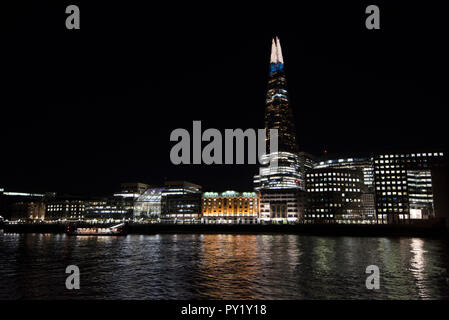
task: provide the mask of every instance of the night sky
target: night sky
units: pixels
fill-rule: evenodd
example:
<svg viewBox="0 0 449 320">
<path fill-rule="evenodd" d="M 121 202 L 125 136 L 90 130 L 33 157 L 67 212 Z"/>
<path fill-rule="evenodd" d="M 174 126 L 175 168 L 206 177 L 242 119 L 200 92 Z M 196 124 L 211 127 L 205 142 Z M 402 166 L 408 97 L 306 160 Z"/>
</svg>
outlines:
<svg viewBox="0 0 449 320">
<path fill-rule="evenodd" d="M 202 185 L 205 190 L 252 190 L 252 177 L 257 171 L 256 165 L 171 165 L 169 155 L 173 142 L 169 141 L 170 132 L 178 127 L 192 131 L 192 120 L 201 120 L 203 128 L 243 128 L 263 128 L 264 103 L 268 77 L 271 37 L 279 35 L 283 51 L 289 91 L 297 128 L 297 139 L 300 149 L 320 156 L 326 148 L 330 157 L 348 154 L 361 154 L 376 150 L 422 147 L 446 147 L 448 88 L 447 12 L 435 5 L 415 4 L 403 1 L 388 5 L 381 2 L 330 5 L 322 2 L 294 7 L 273 1 L 270 6 L 255 1 L 251 6 L 183 3 L 152 6 L 130 1 L 120 3 L 76 1 L 50 4 L 35 1 L 2 11 L 0 26 L 2 68 L 0 74 L 2 81 L 0 92 L 1 128 L 0 187 L 15 191 L 54 191 L 62 193 L 106 195 L 117 190 L 120 183 L 138 181 L 158 186 L 166 179 L 186 180 Z M 365 9 L 368 4 L 378 4 L 381 11 L 381 30 L 370 31 L 365 28 Z M 78 3 L 81 13 L 81 30 L 66 30 L 65 6 Z"/>
</svg>

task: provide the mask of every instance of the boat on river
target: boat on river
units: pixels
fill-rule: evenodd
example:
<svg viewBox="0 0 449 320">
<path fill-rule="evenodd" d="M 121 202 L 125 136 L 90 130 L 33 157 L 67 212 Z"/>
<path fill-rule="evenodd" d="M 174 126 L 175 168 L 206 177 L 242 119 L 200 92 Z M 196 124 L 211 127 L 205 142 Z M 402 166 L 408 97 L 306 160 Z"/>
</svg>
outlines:
<svg viewBox="0 0 449 320">
<path fill-rule="evenodd" d="M 126 227 L 125 222 L 117 225 L 109 227 L 86 227 L 68 226 L 66 229 L 66 234 L 70 235 L 91 236 L 115 236 L 126 235 Z"/>
</svg>

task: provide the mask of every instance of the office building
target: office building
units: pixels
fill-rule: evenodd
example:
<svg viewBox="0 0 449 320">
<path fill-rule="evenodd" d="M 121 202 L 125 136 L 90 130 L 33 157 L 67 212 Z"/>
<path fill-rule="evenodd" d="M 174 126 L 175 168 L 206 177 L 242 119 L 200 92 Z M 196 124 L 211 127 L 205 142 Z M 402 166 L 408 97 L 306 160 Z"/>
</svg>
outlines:
<svg viewBox="0 0 449 320">
<path fill-rule="evenodd" d="M 431 219 L 436 216 L 434 205 L 435 198 L 434 193 L 433 182 L 434 170 L 445 164 L 444 154 L 440 151 L 429 151 L 425 152 L 393 152 L 379 153 L 374 156 L 374 177 L 375 191 L 376 211 L 378 223 L 407 223 L 413 220 Z"/>
<path fill-rule="evenodd" d="M 339 168 L 322 168 L 320 169 L 315 169 L 307 174 L 306 181 L 308 196 L 304 219 L 305 223 L 372 223 L 373 219 L 366 215 L 362 202 L 362 190 L 364 186 L 362 169 L 358 168 L 347 169 Z"/>
<path fill-rule="evenodd" d="M 45 200 L 46 205 L 45 220 L 51 221 L 80 220 L 84 219 L 84 216 L 86 204 L 84 197 L 64 196 L 57 196 Z"/>
<path fill-rule="evenodd" d="M 201 186 L 185 181 L 166 181 L 164 187 L 164 191 L 162 192 L 161 203 L 161 222 L 170 223 L 195 223 L 200 221 L 201 213 Z"/>
<path fill-rule="evenodd" d="M 260 206 L 259 221 L 262 223 L 297 223 L 303 221 L 304 212 L 306 201 L 306 191 L 295 188 L 293 189 L 266 189 L 260 191 Z"/>
<path fill-rule="evenodd" d="M 361 169 L 363 174 L 363 182 L 366 190 L 373 190 L 374 186 L 374 174 L 373 157 L 351 157 L 349 158 L 344 158 L 321 161 L 317 162 L 313 169 L 330 168 L 346 168 L 350 169 L 355 168 Z"/>
<path fill-rule="evenodd" d="M 362 195 L 361 196 L 361 204 L 363 212 L 362 214 L 364 223 L 368 223 L 368 219 L 372 223 L 374 223 L 376 219 L 375 211 L 374 190 L 374 174 L 373 157 L 351 157 L 349 158 L 343 158 L 321 161 L 317 162 L 313 169 L 332 168 L 339 169 L 360 169 L 363 175 L 363 184 L 361 188 Z"/>
<path fill-rule="evenodd" d="M 133 212 L 134 204 L 132 199 L 123 199 L 112 198 L 108 199 L 104 199 L 92 200 L 86 202 L 85 210 L 83 219 L 96 222 L 115 222 L 128 221 L 133 218 Z"/>
</svg>

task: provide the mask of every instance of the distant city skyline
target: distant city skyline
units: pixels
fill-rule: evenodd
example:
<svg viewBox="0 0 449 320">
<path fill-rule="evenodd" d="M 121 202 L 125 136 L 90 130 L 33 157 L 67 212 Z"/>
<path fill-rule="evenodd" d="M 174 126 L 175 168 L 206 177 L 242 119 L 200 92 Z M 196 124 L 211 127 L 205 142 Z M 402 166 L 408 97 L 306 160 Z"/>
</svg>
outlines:
<svg viewBox="0 0 449 320">
<path fill-rule="evenodd" d="M 372 151 L 435 148 L 447 148 L 444 117 L 440 116 L 447 104 L 445 78 L 446 59 L 439 31 L 410 25 L 410 32 L 401 33 L 405 16 L 399 16 L 393 21 L 385 20 L 385 33 L 382 28 L 378 34 L 368 32 L 357 14 L 342 5 L 327 8 L 337 19 L 315 19 L 322 8 L 309 4 L 293 19 L 283 18 L 279 30 L 262 29 L 256 32 L 240 24 L 224 30 L 218 22 L 210 24 L 210 30 L 196 29 L 186 24 L 182 31 L 159 30 L 146 20 L 130 20 L 124 15 L 114 32 L 103 32 L 104 17 L 91 18 L 84 13 L 85 28 L 78 35 L 66 34 L 64 23 L 61 29 L 53 28 L 54 10 L 49 8 L 39 11 L 45 32 L 40 32 L 38 37 L 20 30 L 4 30 L 7 63 L 2 73 L 5 79 L 0 102 L 4 109 L 6 122 L 0 130 L 3 140 L 0 176 L 0 186 L 12 190 L 25 190 L 31 192 L 55 191 L 61 193 L 109 194 L 115 191 L 121 182 L 136 181 L 157 185 L 167 180 L 182 179 L 197 183 L 209 190 L 250 190 L 253 185 L 252 178 L 259 166 L 175 166 L 170 163 L 170 132 L 176 128 L 190 128 L 193 120 L 200 120 L 207 128 L 263 128 L 272 36 L 281 38 L 289 95 L 296 125 L 297 142 L 301 150 L 320 156 L 326 149 L 328 158 L 363 155 Z M 84 5 L 84 12 L 90 12 L 95 5 Z"/>
<path fill-rule="evenodd" d="M 80 302 L 108 300 L 87 314 L 94 318 L 141 309 L 171 318 L 274 318 L 305 312 L 301 300 L 315 314 L 328 304 L 334 314 L 348 315 L 348 306 L 334 301 L 375 302 L 370 311 L 386 312 L 377 302 L 396 304 L 400 300 L 449 300 L 449 144 L 447 122 L 449 75 L 447 11 L 435 4 L 351 2 L 252 3 L 142 2 L 13 2 L 0 20 L 1 56 L 0 199 L 0 300 L 17 300 L 11 308 L 15 315 L 28 310 L 49 312 L 47 299 L 66 311 Z M 400 308 L 404 318 L 415 308 Z"/>
</svg>

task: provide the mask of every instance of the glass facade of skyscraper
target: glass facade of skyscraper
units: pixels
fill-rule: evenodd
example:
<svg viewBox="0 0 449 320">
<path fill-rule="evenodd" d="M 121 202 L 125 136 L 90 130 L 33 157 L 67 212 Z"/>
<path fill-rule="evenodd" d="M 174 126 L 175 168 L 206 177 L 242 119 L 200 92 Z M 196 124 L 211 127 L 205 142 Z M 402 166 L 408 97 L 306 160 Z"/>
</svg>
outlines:
<svg viewBox="0 0 449 320">
<path fill-rule="evenodd" d="M 270 137 L 267 135 L 266 146 L 267 154 L 262 157 L 262 164 L 260 167 L 259 174 L 254 177 L 255 190 L 278 189 L 300 189 L 304 187 L 302 182 L 303 178 L 301 173 L 299 156 L 297 152 L 298 148 L 296 141 L 296 133 L 292 110 L 290 106 L 284 69 L 284 63 L 281 46 L 277 36 L 272 42 L 270 66 L 265 114 L 265 127 L 268 133 L 270 129 L 278 129 L 278 150 L 270 150 Z"/>
</svg>

